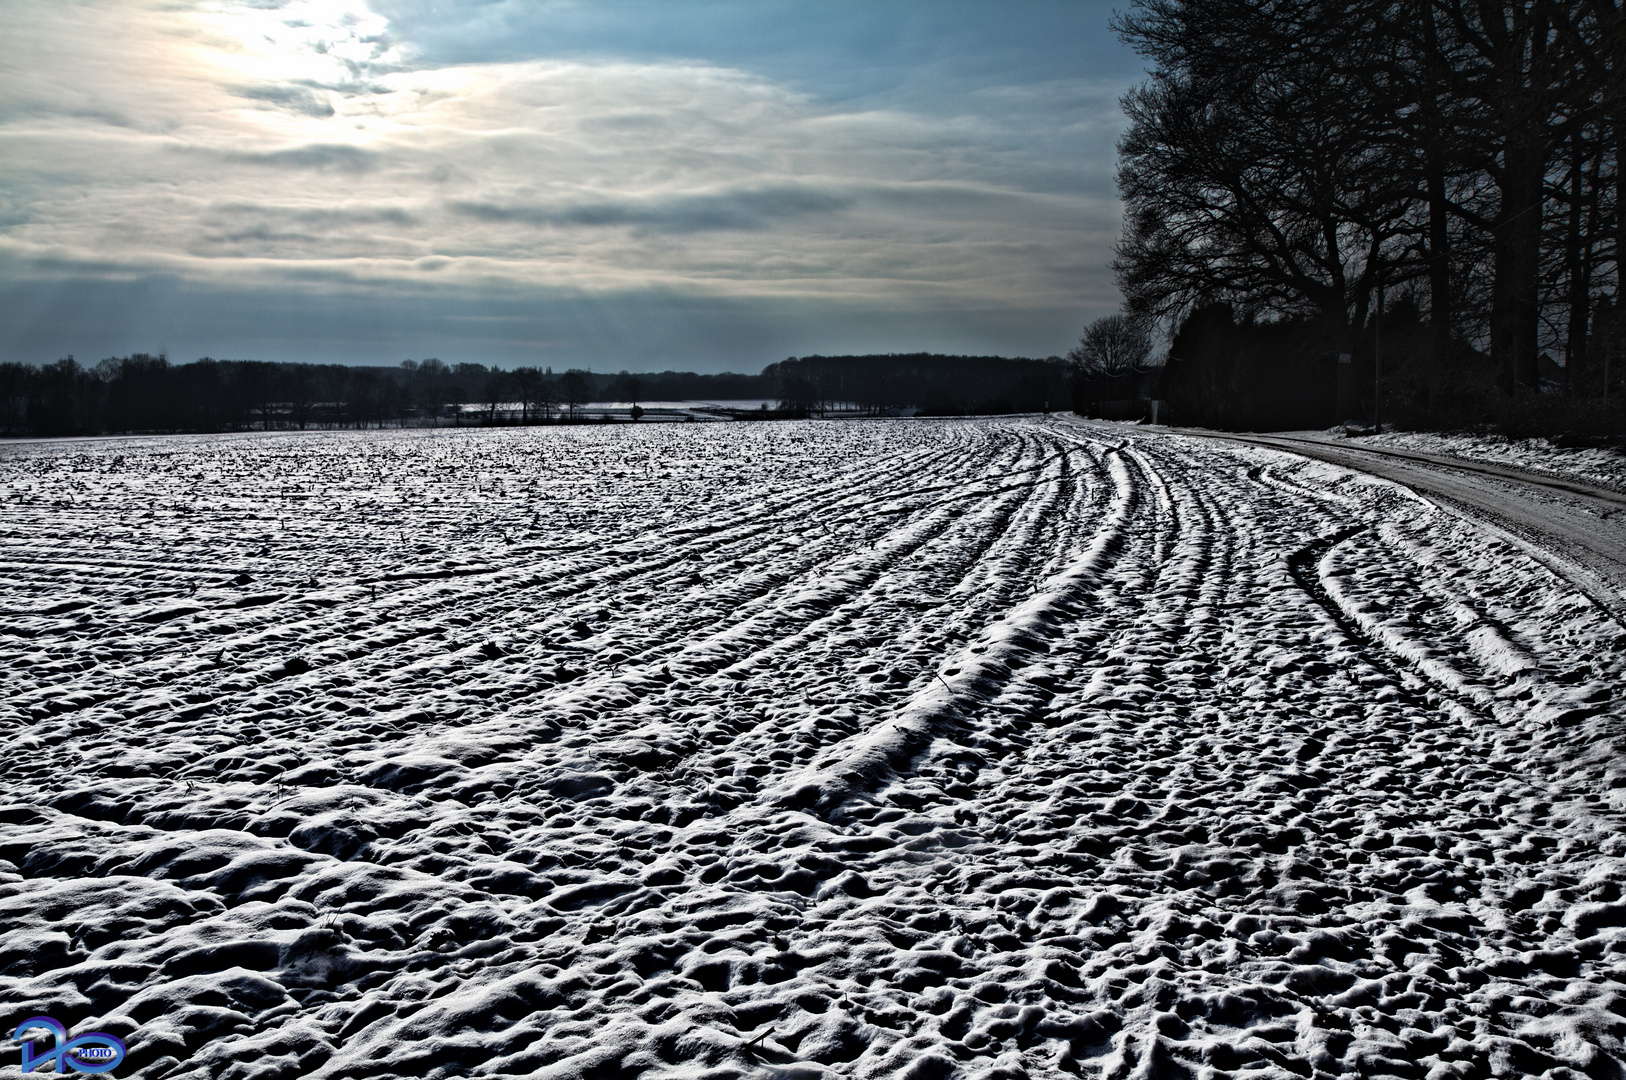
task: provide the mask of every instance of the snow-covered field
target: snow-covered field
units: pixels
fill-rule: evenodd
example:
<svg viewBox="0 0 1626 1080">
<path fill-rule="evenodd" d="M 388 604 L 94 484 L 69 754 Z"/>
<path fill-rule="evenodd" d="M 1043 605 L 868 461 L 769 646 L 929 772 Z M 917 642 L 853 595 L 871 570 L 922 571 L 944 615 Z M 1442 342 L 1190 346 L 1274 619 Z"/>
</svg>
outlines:
<svg viewBox="0 0 1626 1080">
<path fill-rule="evenodd" d="M 1620 1076 L 1626 1021 L 1626 763 L 1620 760 L 1626 631 L 1524 552 L 1392 484 L 1268 449 L 1056 419 L 638 426 L 166 438 L 0 446 L 4 794 L 0 798 L 0 995 L 8 1025 L 39 1014 L 127 1040 L 123 1077 L 515 1077 Z"/>
</svg>

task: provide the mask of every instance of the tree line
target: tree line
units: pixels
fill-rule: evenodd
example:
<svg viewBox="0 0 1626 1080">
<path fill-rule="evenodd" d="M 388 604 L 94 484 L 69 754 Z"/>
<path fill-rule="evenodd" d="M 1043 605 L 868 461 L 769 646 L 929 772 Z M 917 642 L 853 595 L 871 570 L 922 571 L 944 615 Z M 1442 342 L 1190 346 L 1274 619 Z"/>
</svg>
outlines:
<svg viewBox="0 0 1626 1080">
<path fill-rule="evenodd" d="M 136 354 L 86 366 L 69 357 L 43 366 L 0 362 L 0 434 L 49 436 L 136 432 L 224 431 L 509 422 L 544 423 L 579 420 L 588 402 L 770 396 L 777 388 L 759 377 L 668 372 L 633 375 L 519 366 L 508 371 L 476 363 L 447 364 L 434 358 L 388 367 L 204 359 L 173 365 L 163 356 Z"/>
<path fill-rule="evenodd" d="M 561 410 L 566 416 L 591 399 L 591 385 L 581 372 L 567 372 L 558 377 L 531 367 L 503 373 L 479 364 L 446 365 L 438 360 L 408 361 L 397 368 L 204 359 L 175 365 L 162 356 L 136 354 L 85 366 L 70 357 L 46 365 L 0 364 L 0 432 L 15 435 L 62 435 L 135 432 L 217 431 L 381 426 L 411 422 L 461 422 L 472 405 L 476 422 L 482 405 L 488 415 L 509 401 L 520 401 L 527 415 L 546 420 Z"/>
<path fill-rule="evenodd" d="M 801 415 L 834 407 L 856 407 L 876 414 L 906 410 L 923 415 L 988 415 L 1043 411 L 1067 407 L 1071 399 L 1071 367 L 1061 358 L 1031 359 L 915 353 L 793 357 L 766 367 L 761 375 L 779 385 L 781 411 Z"/>
<path fill-rule="evenodd" d="M 1385 404 L 1422 420 L 1541 409 L 1540 391 L 1597 403 L 1620 400 L 1626 327 L 1620 313 L 1620 256 L 1626 223 L 1620 161 L 1626 130 L 1626 14 L 1621 0 L 1311 0 L 1137 0 L 1114 26 L 1153 65 L 1148 79 L 1122 99 L 1129 125 L 1120 142 L 1118 182 L 1127 217 L 1113 266 L 1131 318 L 1170 325 L 1190 356 L 1172 349 L 1167 380 L 1208 383 L 1207 393 L 1268 394 L 1280 371 L 1248 366 L 1272 349 L 1287 367 L 1321 365 L 1309 398 L 1336 396 L 1338 409 L 1376 408 L 1378 348 L 1386 361 Z"/>
<path fill-rule="evenodd" d="M 777 402 L 779 408 L 750 415 L 806 416 L 838 404 L 878 413 L 903 410 L 939 415 L 1018 412 L 1064 407 L 1069 396 L 1067 364 L 1059 358 L 1039 360 L 921 354 L 791 358 L 755 374 L 674 372 L 610 374 L 527 366 L 504 370 L 475 363 L 448 364 L 434 358 L 388 367 L 204 359 L 173 365 L 166 357 L 138 354 L 83 366 L 71 357 L 44 365 L 0 363 L 0 434 L 38 436 L 378 427 L 412 425 L 574 422 L 589 419 L 586 406 L 592 402 L 731 401 Z"/>
</svg>

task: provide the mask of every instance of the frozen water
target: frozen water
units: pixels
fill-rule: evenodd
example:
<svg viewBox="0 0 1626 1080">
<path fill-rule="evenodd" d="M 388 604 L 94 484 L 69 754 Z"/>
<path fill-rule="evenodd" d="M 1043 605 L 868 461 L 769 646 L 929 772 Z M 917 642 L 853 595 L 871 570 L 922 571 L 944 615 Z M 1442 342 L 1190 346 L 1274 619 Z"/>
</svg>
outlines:
<svg viewBox="0 0 1626 1080">
<path fill-rule="evenodd" d="M 1626 630 L 1524 550 L 1385 481 L 1278 451 L 1131 429 L 1018 419 L 249 435 L 17 444 L 0 449 L 7 789 L 0 803 L 0 993 L 14 1022 L 40 1014 L 126 1039 L 125 1075 L 212 1078 L 501 1076 L 1618 1076 L 1626 1023 L 1626 859 L 1619 752 Z"/>
</svg>

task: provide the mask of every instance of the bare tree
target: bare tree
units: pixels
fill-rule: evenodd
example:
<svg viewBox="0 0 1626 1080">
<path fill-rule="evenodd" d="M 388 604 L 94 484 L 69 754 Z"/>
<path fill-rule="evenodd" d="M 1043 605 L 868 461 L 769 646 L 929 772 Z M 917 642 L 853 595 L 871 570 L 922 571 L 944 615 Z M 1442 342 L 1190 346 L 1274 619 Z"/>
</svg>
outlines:
<svg viewBox="0 0 1626 1080">
<path fill-rule="evenodd" d="M 484 384 L 481 401 L 486 406 L 486 424 L 496 424 L 497 409 L 509 399 L 511 384 L 510 376 L 494 369 Z"/>
<path fill-rule="evenodd" d="M 1126 205 L 1125 233 L 1114 265 L 1132 313 L 1155 318 L 1182 314 L 1204 303 L 1227 300 L 1249 313 L 1318 314 L 1332 324 L 1346 343 L 1366 318 L 1371 293 L 1384 260 L 1401 257 L 1416 180 L 1407 161 L 1390 151 L 1374 89 L 1348 68 L 1369 65 L 1378 44 L 1350 35 L 1319 6 L 1255 0 L 1145 0 L 1117 23 L 1125 37 L 1159 64 L 1149 80 L 1122 99 L 1131 125 L 1120 144 L 1119 188 Z"/>
<path fill-rule="evenodd" d="M 558 379 L 558 389 L 562 402 L 568 407 L 571 421 L 575 419 L 577 409 L 590 401 L 590 387 L 583 373 L 572 369 Z"/>
<path fill-rule="evenodd" d="M 559 388 L 550 367 L 545 370 L 538 385 L 536 402 L 541 412 L 543 421 L 551 419 L 552 410 L 559 400 Z"/>
<path fill-rule="evenodd" d="M 522 424 L 529 424 L 532 406 L 538 402 L 544 380 L 542 373 L 534 366 L 518 367 L 512 374 L 511 380 L 522 407 Z"/>
<path fill-rule="evenodd" d="M 1088 377 L 1124 375 L 1145 368 L 1151 352 L 1151 338 L 1146 322 L 1124 314 L 1115 314 L 1097 319 L 1089 325 L 1079 343 L 1067 355 L 1080 376 Z"/>
<path fill-rule="evenodd" d="M 1211 302 L 1231 303 L 1243 317 L 1317 317 L 1331 333 L 1333 352 L 1350 351 L 1365 328 L 1380 286 L 1394 293 L 1426 281 L 1431 365 L 1469 342 L 1488 349 L 1490 369 L 1505 386 L 1537 389 L 1539 349 L 1556 345 L 1579 358 L 1587 352 L 1586 314 L 1620 284 L 1617 252 L 1626 233 L 1626 199 L 1619 197 L 1622 131 L 1626 131 L 1626 9 L 1621 0 L 1348 0 L 1337 5 L 1284 0 L 1134 0 L 1114 25 L 1154 65 L 1148 81 L 1123 99 L 1130 125 L 1120 145 L 1119 185 L 1127 210 L 1115 266 L 1131 312 L 1175 317 Z"/>
</svg>

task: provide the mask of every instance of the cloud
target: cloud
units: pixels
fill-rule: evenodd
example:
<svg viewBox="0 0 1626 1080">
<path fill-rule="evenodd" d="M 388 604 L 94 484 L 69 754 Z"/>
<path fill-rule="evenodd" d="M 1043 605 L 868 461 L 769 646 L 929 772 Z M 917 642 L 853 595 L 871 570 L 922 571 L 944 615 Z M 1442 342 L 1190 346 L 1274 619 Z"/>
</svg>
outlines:
<svg viewBox="0 0 1626 1080">
<path fill-rule="evenodd" d="M 506 280 L 472 283 L 447 278 L 448 262 L 432 257 L 421 262 L 412 277 L 382 290 L 335 267 L 330 274 L 308 264 L 265 266 L 253 281 L 211 282 L 188 274 L 154 273 L 131 277 L 36 273 L 21 281 L 0 271 L 0 308 L 27 316 L 0 321 L 0 354 L 48 361 L 70 353 L 89 361 L 133 351 L 164 352 L 179 362 L 201 357 L 393 364 L 425 356 L 503 364 L 535 363 L 615 369 L 753 370 L 789 355 L 930 350 L 946 352 L 1050 356 L 1046 337 L 1078 333 L 1070 310 L 1004 301 L 941 301 L 900 307 L 885 299 L 715 294 L 656 288 L 613 291 L 529 286 Z M 77 329 L 71 344 L 56 329 L 70 320 Z"/>
<path fill-rule="evenodd" d="M 93 283 L 156 279 L 188 284 L 150 294 L 176 306 L 191 287 L 233 297 L 223 309 L 253 321 L 251 297 L 262 297 L 266 326 L 299 336 L 269 313 L 320 288 L 326 303 L 398 310 L 391 296 L 435 284 L 413 303 L 414 317 L 464 327 L 480 296 L 524 296 L 561 310 L 595 303 L 634 319 L 629 298 L 665 297 L 700 343 L 727 330 L 703 320 L 722 311 L 736 321 L 752 302 L 804 328 L 842 311 L 892 312 L 898 326 L 965 325 L 966 312 L 1012 336 L 1005 351 L 1060 352 L 1086 314 L 1115 304 L 1106 267 L 1120 214 L 1103 156 L 1117 130 L 1116 87 L 1096 79 L 1052 77 L 1004 87 L 981 81 L 951 110 L 824 97 L 758 72 L 694 58 L 545 56 L 477 62 L 433 56 L 360 0 L 246 3 L 210 0 L 62 4 L 17 0 L 0 13 L 0 31 L 18 38 L 21 58 L 0 71 L 0 288 L 31 297 L 34 277 L 91 304 L 126 294 Z M 39 313 L 0 315 L 0 350 L 36 340 Z M 574 339 L 585 357 L 616 335 L 602 328 Z M 801 351 L 831 351 L 834 345 L 808 340 Z"/>
<path fill-rule="evenodd" d="M 237 93 L 244 98 L 263 101 L 282 108 L 311 117 L 324 118 L 332 117 L 336 111 L 327 96 L 310 87 L 285 84 L 264 84 L 237 89 Z"/>
<path fill-rule="evenodd" d="M 827 191 L 795 186 L 766 189 L 748 189 L 632 199 L 604 200 L 548 205 L 503 205 L 481 202 L 452 202 L 447 205 L 453 212 L 483 221 L 552 226 L 614 227 L 629 226 L 661 232 L 686 233 L 720 230 L 761 230 L 791 219 L 835 213 L 852 206 L 854 199 Z"/>
<path fill-rule="evenodd" d="M 374 167 L 383 155 L 377 150 L 353 145 L 332 143 L 299 145 L 260 152 L 228 152 L 220 155 L 223 159 L 245 164 L 280 169 L 327 171 L 362 172 Z"/>
</svg>

